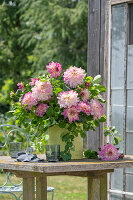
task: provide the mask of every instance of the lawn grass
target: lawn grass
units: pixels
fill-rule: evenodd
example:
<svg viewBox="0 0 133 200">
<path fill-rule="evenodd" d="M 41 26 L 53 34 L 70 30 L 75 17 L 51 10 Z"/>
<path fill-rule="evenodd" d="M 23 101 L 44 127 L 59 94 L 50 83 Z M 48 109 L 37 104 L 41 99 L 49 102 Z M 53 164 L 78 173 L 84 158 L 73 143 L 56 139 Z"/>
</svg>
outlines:
<svg viewBox="0 0 133 200">
<path fill-rule="evenodd" d="M 48 186 L 51 186 L 55 188 L 54 199 L 55 200 L 83 200 L 87 199 L 87 183 L 86 178 L 77 177 L 69 176 L 56 176 L 54 177 L 48 177 Z M 0 194 L 0 200 L 14 200 L 15 198 L 13 196 L 5 194 Z M 4 184 L 5 177 L 6 179 L 5 174 L 1 174 L 3 175 L 0 175 L 0 186 L 3 182 Z M 20 180 L 14 176 L 11 177 L 11 178 L 13 182 L 17 182 L 17 184 Z M 51 200 L 51 194 L 48 194 L 48 200 Z"/>
</svg>

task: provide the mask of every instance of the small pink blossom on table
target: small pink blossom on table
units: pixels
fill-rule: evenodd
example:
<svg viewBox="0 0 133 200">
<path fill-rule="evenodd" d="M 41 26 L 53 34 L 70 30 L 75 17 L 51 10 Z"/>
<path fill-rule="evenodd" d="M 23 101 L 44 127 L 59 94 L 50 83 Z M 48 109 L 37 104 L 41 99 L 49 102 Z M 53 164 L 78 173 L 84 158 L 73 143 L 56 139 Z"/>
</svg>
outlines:
<svg viewBox="0 0 133 200">
<path fill-rule="evenodd" d="M 72 88 L 76 88 L 78 85 L 82 85 L 84 81 L 83 82 L 85 75 L 85 70 L 81 69 L 83 68 L 73 67 L 71 67 L 65 71 L 63 76 L 64 78 L 64 82 L 69 86 Z"/>
<path fill-rule="evenodd" d="M 100 159 L 103 160 L 107 161 L 116 160 L 119 158 L 119 153 L 115 146 L 111 144 L 107 144 L 107 145 L 101 147 L 101 150 L 98 152 L 99 156 Z"/>
<path fill-rule="evenodd" d="M 122 153 L 120 153 L 119 158 L 122 159 L 124 158 L 124 154 Z"/>
</svg>

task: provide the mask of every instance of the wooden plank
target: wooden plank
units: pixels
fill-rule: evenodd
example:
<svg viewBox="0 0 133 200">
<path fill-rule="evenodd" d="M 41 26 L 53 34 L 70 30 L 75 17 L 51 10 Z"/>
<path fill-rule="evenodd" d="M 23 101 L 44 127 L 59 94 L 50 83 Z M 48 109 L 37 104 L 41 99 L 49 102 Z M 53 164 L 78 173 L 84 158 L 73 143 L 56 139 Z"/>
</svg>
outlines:
<svg viewBox="0 0 133 200">
<path fill-rule="evenodd" d="M 35 190 L 34 181 L 34 177 L 30 178 L 29 177 L 27 178 L 23 178 L 23 200 L 35 200 Z"/>
<path fill-rule="evenodd" d="M 104 106 L 105 114 L 107 118 L 106 122 L 107 123 L 103 125 L 110 126 L 110 51 L 111 35 L 111 0 L 106 0 L 105 11 L 106 9 L 105 16 L 105 32 L 104 49 L 104 84 L 107 89 L 107 91 L 104 95 L 104 97 L 107 101 L 106 105 L 105 103 Z M 103 134 L 103 145 L 107 142 L 106 139 L 106 137 L 105 139 Z"/>
<path fill-rule="evenodd" d="M 45 173 L 46 176 L 61 176 L 59 175 L 63 176 L 61 175 L 72 176 L 87 177 L 90 175 L 92 175 L 97 172 L 98 175 L 106 173 L 110 173 L 114 171 L 115 170 L 110 169 L 106 170 L 98 171 L 98 170 L 94 172 L 82 171 L 84 172 L 75 171 L 77 172 L 61 172 L 47 173 L 49 174 Z M 40 177 L 44 175 L 43 173 L 29 172 L 20 171 L 8 170 L 4 170 L 4 172 L 9 172 L 14 173 L 17 177 L 21 178 L 32 177 Z"/>
<path fill-rule="evenodd" d="M 39 200 L 47 200 L 47 176 L 43 175 L 44 176 L 37 177 L 36 180 L 36 199 Z"/>
<path fill-rule="evenodd" d="M 99 1 L 95 0 L 89 0 L 88 3 L 88 64 L 87 71 L 88 75 L 94 76 L 98 74 L 99 74 L 99 50 L 100 34 L 100 0 Z"/>
<path fill-rule="evenodd" d="M 111 4 L 113 5 L 125 3 L 133 3 L 133 0 L 111 0 Z"/>
<path fill-rule="evenodd" d="M 103 77 L 104 71 L 104 45 L 105 25 L 105 0 L 89 0 L 88 3 L 88 58 L 87 73 L 93 77 L 99 74 Z M 101 146 L 103 139 L 101 136 L 103 132 L 103 127 L 101 124 L 100 127 L 97 128 L 95 132 L 91 131 L 90 130 L 87 134 L 87 149 L 96 150 Z"/>
<path fill-rule="evenodd" d="M 88 186 L 87 185 L 88 189 L 88 196 L 87 200 L 107 200 L 107 174 L 105 174 L 101 176 L 90 176 L 87 178 Z"/>
</svg>

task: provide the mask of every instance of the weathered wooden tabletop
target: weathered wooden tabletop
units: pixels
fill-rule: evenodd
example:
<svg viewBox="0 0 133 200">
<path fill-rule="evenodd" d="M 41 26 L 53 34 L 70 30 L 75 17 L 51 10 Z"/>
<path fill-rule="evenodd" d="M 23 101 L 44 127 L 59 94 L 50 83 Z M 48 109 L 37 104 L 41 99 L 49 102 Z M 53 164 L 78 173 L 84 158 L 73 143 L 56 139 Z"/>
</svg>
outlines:
<svg viewBox="0 0 133 200">
<path fill-rule="evenodd" d="M 114 161 L 110 161 L 92 160 L 85 159 L 81 160 L 77 160 L 68 162 L 46 162 L 38 163 L 20 162 L 16 162 L 16 160 L 11 158 L 8 156 L 0 156 L 0 168 L 10 170 L 25 171 L 30 172 L 49 173 L 75 172 L 80 172 L 102 170 L 106 170 L 118 168 L 126 168 L 133 167 L 133 156 L 125 156 L 125 158 Z M 43 158 L 43 155 L 39 155 L 38 157 Z"/>
<path fill-rule="evenodd" d="M 35 200 L 35 177 L 36 179 L 36 199 L 39 200 L 47 200 L 47 176 L 64 175 L 69 175 L 76 176 L 87 177 L 87 181 L 88 185 L 87 190 L 88 193 L 87 200 L 107 200 L 107 173 L 114 172 L 112 171 L 116 168 L 128 168 L 133 167 L 133 156 L 125 156 L 125 158 L 114 161 L 89 160 L 87 159 L 78 160 L 67 162 L 50 162 L 38 163 L 20 162 L 16 162 L 16 160 L 11 158 L 7 156 L 0 156 L 0 168 L 4 169 L 5 171 L 9 171 L 14 173 L 17 176 L 23 178 L 23 200 Z M 37 157 L 44 158 L 44 155 L 40 155 Z"/>
</svg>

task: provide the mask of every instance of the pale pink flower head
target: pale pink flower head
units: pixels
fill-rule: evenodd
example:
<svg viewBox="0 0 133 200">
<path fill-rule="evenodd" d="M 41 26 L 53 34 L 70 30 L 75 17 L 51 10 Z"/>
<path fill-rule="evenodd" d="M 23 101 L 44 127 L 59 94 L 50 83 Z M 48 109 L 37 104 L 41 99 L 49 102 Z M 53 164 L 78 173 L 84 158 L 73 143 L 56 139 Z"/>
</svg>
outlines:
<svg viewBox="0 0 133 200">
<path fill-rule="evenodd" d="M 35 112 L 36 115 L 40 117 L 44 117 L 43 116 L 46 112 L 49 106 L 46 104 L 41 103 L 37 105 Z"/>
<path fill-rule="evenodd" d="M 53 77 L 58 78 L 56 77 L 60 76 L 62 70 L 62 66 L 58 63 L 56 62 L 55 64 L 52 60 L 51 64 L 50 62 L 49 65 L 46 66 L 47 69 L 50 74 L 51 79 Z"/>
<path fill-rule="evenodd" d="M 19 90 L 24 91 L 24 86 L 22 82 L 17 84 Z"/>
<path fill-rule="evenodd" d="M 80 111 L 86 113 L 88 116 L 91 115 L 92 109 L 91 105 L 88 103 L 81 101 L 80 101 L 78 105 L 79 112 Z"/>
<path fill-rule="evenodd" d="M 41 101 L 46 101 L 50 99 L 51 99 L 51 97 L 53 94 L 53 90 L 50 82 L 48 81 L 41 81 L 39 80 L 35 82 L 35 86 L 31 89 L 34 97 Z"/>
<path fill-rule="evenodd" d="M 99 101 L 100 100 L 95 99 L 93 100 L 92 98 L 91 102 L 92 110 L 92 114 L 94 117 L 94 119 L 98 119 L 97 118 L 99 119 L 103 116 L 104 112 L 104 111 L 103 107 Z"/>
<path fill-rule="evenodd" d="M 35 85 L 36 81 L 38 81 L 40 79 L 36 77 L 35 79 L 31 78 L 31 82 L 29 83 L 31 86 Z"/>
<path fill-rule="evenodd" d="M 58 103 L 60 106 L 60 108 L 68 108 L 66 107 L 70 108 L 72 106 L 76 106 L 79 101 L 78 94 L 76 91 L 71 90 L 69 91 L 64 91 L 59 93 L 57 99 L 58 97 Z"/>
<path fill-rule="evenodd" d="M 82 85 L 83 83 L 83 82 L 85 75 L 85 70 L 84 70 L 81 68 L 73 67 L 71 67 L 65 71 L 63 76 L 64 78 L 64 80 L 65 84 L 69 85 L 71 88 L 75 88 L 79 85 Z"/>
<path fill-rule="evenodd" d="M 26 105 L 25 109 L 30 110 L 31 110 L 32 107 L 37 104 L 38 100 L 39 99 L 35 98 L 31 92 L 26 93 L 23 97 L 21 102 L 21 106 L 25 106 Z"/>
<path fill-rule="evenodd" d="M 86 102 L 89 100 L 90 91 L 89 93 L 88 89 L 81 89 L 80 95 L 81 95 L 83 101 Z"/>
<path fill-rule="evenodd" d="M 107 144 L 107 145 L 101 147 L 101 151 L 99 153 L 98 151 L 99 157 L 101 160 L 104 160 L 108 161 L 113 160 L 117 160 L 119 157 L 119 153 L 115 146 L 111 144 Z"/>
<path fill-rule="evenodd" d="M 65 118 L 69 118 L 68 119 L 70 123 L 73 121 L 79 120 L 79 109 L 78 111 L 77 106 L 73 106 L 69 108 L 65 108 L 63 113 L 61 114 L 64 115 Z"/>
</svg>

